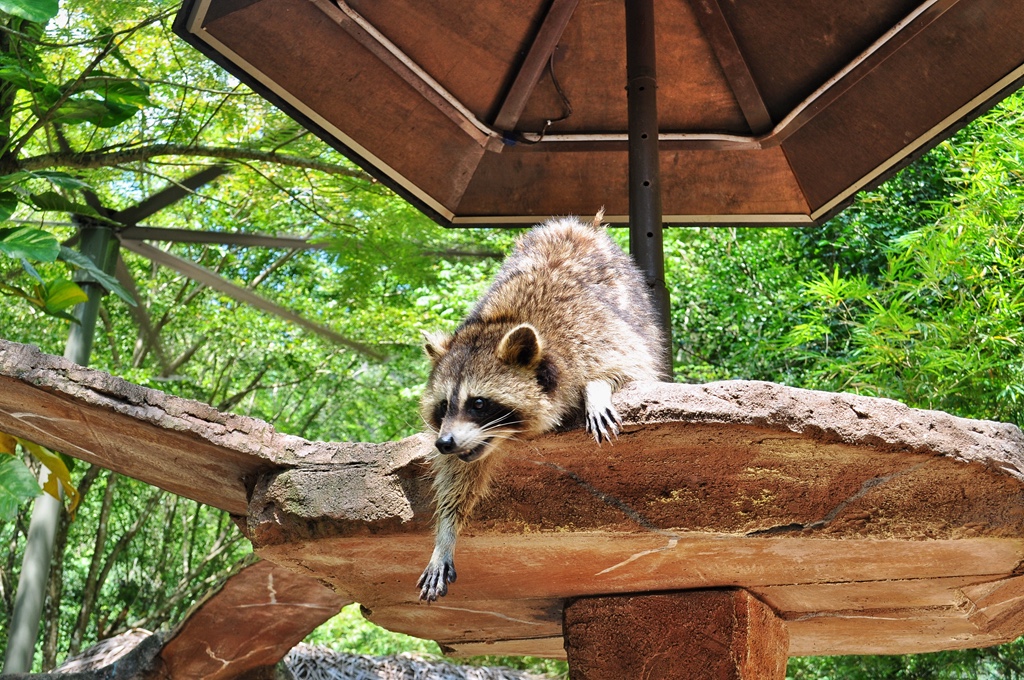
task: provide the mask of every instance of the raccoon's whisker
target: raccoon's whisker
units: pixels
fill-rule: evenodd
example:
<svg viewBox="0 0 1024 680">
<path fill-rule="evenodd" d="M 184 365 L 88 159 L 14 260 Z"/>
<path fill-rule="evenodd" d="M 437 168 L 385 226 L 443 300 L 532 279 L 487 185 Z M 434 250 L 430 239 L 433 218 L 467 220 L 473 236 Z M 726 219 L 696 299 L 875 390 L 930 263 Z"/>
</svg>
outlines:
<svg viewBox="0 0 1024 680">
<path fill-rule="evenodd" d="M 420 418 L 421 421 L 427 430 L 436 434 L 438 433 L 438 428 L 436 428 L 421 415 Z"/>
<path fill-rule="evenodd" d="M 512 416 L 512 413 L 507 413 L 487 423 L 480 428 L 485 431 L 498 426 L 505 426 L 521 424 L 522 420 L 507 422 L 503 422 L 507 418 Z"/>
<path fill-rule="evenodd" d="M 499 416 L 486 424 L 482 427 L 486 428 L 500 423 L 513 415 L 513 412 L 509 412 Z"/>
<path fill-rule="evenodd" d="M 524 421 L 514 421 L 514 422 L 494 424 L 490 424 L 483 427 L 481 427 L 481 431 L 486 433 L 496 429 L 500 429 L 520 424 Z"/>
</svg>

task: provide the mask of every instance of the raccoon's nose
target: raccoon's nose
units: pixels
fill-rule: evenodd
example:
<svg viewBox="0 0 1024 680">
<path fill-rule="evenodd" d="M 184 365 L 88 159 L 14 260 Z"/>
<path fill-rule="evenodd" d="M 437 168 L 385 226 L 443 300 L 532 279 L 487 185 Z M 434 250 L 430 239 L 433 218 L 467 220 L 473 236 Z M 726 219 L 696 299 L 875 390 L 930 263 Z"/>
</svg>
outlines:
<svg viewBox="0 0 1024 680">
<path fill-rule="evenodd" d="M 452 454 L 457 448 L 455 440 L 451 433 L 440 436 L 435 442 L 436 448 L 443 454 Z"/>
</svg>

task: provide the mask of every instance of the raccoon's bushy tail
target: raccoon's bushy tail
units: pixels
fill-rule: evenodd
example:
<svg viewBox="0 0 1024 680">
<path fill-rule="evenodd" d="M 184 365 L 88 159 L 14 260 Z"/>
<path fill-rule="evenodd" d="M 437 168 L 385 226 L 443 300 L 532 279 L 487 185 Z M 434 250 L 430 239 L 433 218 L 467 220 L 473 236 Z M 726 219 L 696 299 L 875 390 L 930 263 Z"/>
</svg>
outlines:
<svg viewBox="0 0 1024 680">
<path fill-rule="evenodd" d="M 596 229 L 601 229 L 603 226 L 602 222 L 605 212 L 605 208 L 606 207 L 602 206 L 597 213 L 594 218 L 591 224 Z"/>
</svg>

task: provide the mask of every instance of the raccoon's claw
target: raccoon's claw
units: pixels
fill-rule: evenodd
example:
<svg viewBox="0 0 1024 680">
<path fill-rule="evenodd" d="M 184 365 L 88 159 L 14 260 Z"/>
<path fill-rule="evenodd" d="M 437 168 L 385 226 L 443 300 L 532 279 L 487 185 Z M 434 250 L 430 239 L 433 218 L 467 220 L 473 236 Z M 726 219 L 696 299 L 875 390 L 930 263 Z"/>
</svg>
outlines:
<svg viewBox="0 0 1024 680">
<path fill-rule="evenodd" d="M 585 394 L 586 426 L 587 432 L 593 435 L 600 446 L 602 439 L 611 443 L 613 435 L 617 439 L 621 426 L 621 420 L 611 402 L 612 386 L 604 381 L 594 381 L 587 384 Z"/>
<path fill-rule="evenodd" d="M 421 588 L 419 597 L 420 601 L 432 602 L 446 595 L 448 591 L 448 583 L 454 583 L 457 577 L 453 562 L 446 561 L 439 564 L 432 562 L 428 565 L 417 581 L 417 587 Z"/>
<path fill-rule="evenodd" d="M 620 431 L 621 421 L 618 415 L 613 408 L 609 407 L 602 412 L 595 414 L 588 414 L 586 428 L 588 433 L 592 434 L 599 445 L 603 440 L 611 442 L 613 435 L 616 439 Z"/>
</svg>

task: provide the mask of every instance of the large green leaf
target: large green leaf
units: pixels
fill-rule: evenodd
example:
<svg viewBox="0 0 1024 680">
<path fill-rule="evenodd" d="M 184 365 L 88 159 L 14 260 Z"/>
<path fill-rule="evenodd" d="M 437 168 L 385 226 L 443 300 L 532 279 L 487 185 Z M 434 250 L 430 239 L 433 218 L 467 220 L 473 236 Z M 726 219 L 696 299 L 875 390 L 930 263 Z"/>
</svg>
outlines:
<svg viewBox="0 0 1024 680">
<path fill-rule="evenodd" d="M 27 174 L 33 178 L 43 179 L 59 187 L 66 189 L 90 189 L 91 185 L 65 172 L 48 170 L 35 171 Z"/>
<path fill-rule="evenodd" d="M 0 79 L 11 83 L 22 89 L 31 90 L 37 89 L 36 85 L 41 83 L 42 78 L 40 74 L 27 68 L 18 64 L 7 64 L 0 67 Z"/>
<path fill-rule="evenodd" d="M 39 23 L 45 23 L 57 15 L 59 8 L 59 0 L 0 0 L 0 11 L 20 18 Z"/>
<path fill-rule="evenodd" d="M 45 211 L 54 211 L 65 212 L 83 215 L 97 216 L 96 210 L 83 203 L 77 203 L 58 193 L 53 191 L 47 191 L 36 194 L 32 194 L 28 197 L 34 205 L 40 210 Z"/>
<path fill-rule="evenodd" d="M 82 289 L 72 281 L 62 278 L 48 283 L 45 287 L 45 308 L 47 312 L 52 313 L 61 311 L 80 303 L 86 302 L 89 298 Z"/>
<path fill-rule="evenodd" d="M 18 228 L 0 228 L 0 251 L 11 257 L 46 262 L 55 261 L 60 251 L 60 245 L 56 237 L 46 231 L 29 227 L 20 227 Z"/>
<path fill-rule="evenodd" d="M 90 122 L 96 124 L 108 114 L 108 109 L 104 102 L 95 99 L 77 98 L 70 98 L 62 103 L 52 117 L 50 121 L 54 123 L 71 124 Z"/>
<path fill-rule="evenodd" d="M 98 127 L 105 128 L 114 127 L 128 120 L 138 113 L 139 107 L 132 105 L 123 104 L 110 100 L 106 100 L 102 102 L 105 108 L 104 113 L 93 123 Z"/>
<path fill-rule="evenodd" d="M 66 189 L 82 189 L 91 188 L 91 185 L 63 171 L 46 170 L 38 171 L 20 171 L 6 175 L 0 176 L 0 187 L 4 188 L 24 185 L 27 181 L 35 179 L 44 180 L 56 186 Z"/>
<path fill-rule="evenodd" d="M 5 221 L 11 216 L 17 207 L 19 202 L 16 194 L 9 191 L 0 192 L 0 221 Z"/>
<path fill-rule="evenodd" d="M 59 258 L 86 271 L 107 290 L 119 296 L 132 307 L 138 305 L 131 294 L 120 285 L 115 278 L 104 272 L 95 265 L 90 258 L 65 246 L 61 246 Z"/>
<path fill-rule="evenodd" d="M 0 521 L 11 521 L 16 517 L 18 508 L 22 503 L 38 496 L 41 492 L 40 486 L 31 472 L 20 459 L 9 455 L 0 455 Z"/>
<path fill-rule="evenodd" d="M 92 76 L 86 79 L 79 85 L 80 89 L 93 91 L 100 95 L 107 102 L 139 108 L 145 108 L 153 105 L 149 99 L 150 89 L 146 84 L 129 80 L 103 72 L 95 72 Z"/>
</svg>

